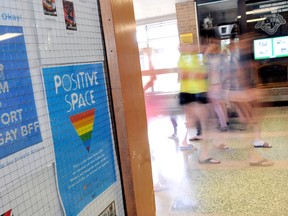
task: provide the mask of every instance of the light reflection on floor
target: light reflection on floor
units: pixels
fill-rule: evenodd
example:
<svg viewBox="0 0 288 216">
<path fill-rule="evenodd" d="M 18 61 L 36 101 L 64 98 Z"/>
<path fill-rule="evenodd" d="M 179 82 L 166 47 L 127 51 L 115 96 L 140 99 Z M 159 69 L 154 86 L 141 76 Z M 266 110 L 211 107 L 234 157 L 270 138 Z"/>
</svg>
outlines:
<svg viewBox="0 0 288 216">
<path fill-rule="evenodd" d="M 267 141 L 273 145 L 273 149 L 256 149 L 259 153 L 275 162 L 274 166 L 270 167 L 253 167 L 249 165 L 246 146 L 242 144 L 249 142 L 253 139 L 253 133 L 247 131 L 231 130 L 227 132 L 218 132 L 216 129 L 213 133 L 215 141 L 224 140 L 226 144 L 230 147 L 228 150 L 211 149 L 211 154 L 223 162 L 218 165 L 199 165 L 198 160 L 198 151 L 179 151 L 179 142 L 173 140 L 168 138 L 173 132 L 173 128 L 168 116 L 160 116 L 150 119 L 149 124 L 149 140 L 152 160 L 153 172 L 153 179 L 156 186 L 155 196 L 157 216 L 195 216 L 193 215 L 202 216 L 231 216 L 235 215 L 256 216 L 271 216 L 288 215 L 288 195 L 287 191 L 288 187 L 287 181 L 288 177 L 288 150 L 287 146 L 288 142 L 288 107 L 269 107 L 261 109 L 265 113 L 262 125 L 262 137 Z M 185 133 L 184 116 L 179 114 L 178 119 L 178 134 L 181 142 Z"/>
</svg>

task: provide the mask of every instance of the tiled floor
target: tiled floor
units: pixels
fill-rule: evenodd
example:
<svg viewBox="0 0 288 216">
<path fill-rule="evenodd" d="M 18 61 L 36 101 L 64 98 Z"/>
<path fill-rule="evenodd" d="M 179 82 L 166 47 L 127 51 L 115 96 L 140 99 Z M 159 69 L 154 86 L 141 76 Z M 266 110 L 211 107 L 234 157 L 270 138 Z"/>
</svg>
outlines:
<svg viewBox="0 0 288 216">
<path fill-rule="evenodd" d="M 243 131 L 235 130 L 231 130 L 227 132 L 213 132 L 213 142 L 224 142 L 230 147 L 228 150 L 210 149 L 212 156 L 222 161 L 220 165 L 199 165 L 197 156 L 200 151 L 179 151 L 179 142 L 173 140 L 168 138 L 172 133 L 173 129 L 168 116 L 160 116 L 150 119 L 149 126 L 149 138 L 152 160 L 154 183 L 160 182 L 164 186 L 160 190 L 155 192 L 155 196 L 157 216 L 232 216 L 236 215 L 255 216 L 284 216 L 288 214 L 288 107 L 267 107 L 260 110 L 264 113 L 262 124 L 262 138 L 274 146 L 270 149 L 257 149 L 255 150 L 267 158 L 274 161 L 274 165 L 270 167 L 255 167 L 249 165 L 247 151 L 253 139 L 253 134 L 250 130 Z M 178 115 L 178 132 L 181 143 L 185 132 L 184 119 L 184 115 Z M 196 142 L 195 146 L 200 146 Z"/>
</svg>

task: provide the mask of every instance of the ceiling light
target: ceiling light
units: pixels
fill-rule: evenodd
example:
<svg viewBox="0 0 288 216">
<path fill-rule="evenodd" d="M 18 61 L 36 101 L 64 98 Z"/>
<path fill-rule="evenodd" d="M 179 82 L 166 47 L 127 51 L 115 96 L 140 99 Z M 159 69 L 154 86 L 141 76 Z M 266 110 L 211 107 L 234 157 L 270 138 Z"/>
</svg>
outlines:
<svg viewBox="0 0 288 216">
<path fill-rule="evenodd" d="M 268 12 L 276 10 L 283 8 L 285 8 L 288 6 L 286 5 L 281 5 L 283 6 L 278 6 L 266 8 L 254 9 L 256 10 L 248 11 L 246 13 L 247 15 L 252 14 L 256 14 Z"/>
<path fill-rule="evenodd" d="M 262 21 L 268 18 L 266 17 L 261 17 L 263 18 L 259 18 L 251 19 L 247 20 L 248 23 L 253 22 Z M 237 19 L 236 20 L 241 18 L 241 16 L 237 16 Z"/>
<path fill-rule="evenodd" d="M 199 3 L 198 6 L 208 5 L 212 4 L 216 4 L 224 2 L 230 1 L 232 0 L 219 0 L 221 1 L 216 1 L 204 3 Z"/>
<path fill-rule="evenodd" d="M 266 19 L 268 17 L 263 17 L 265 18 L 260 18 L 247 20 L 247 23 L 254 22 L 262 21 Z"/>
</svg>

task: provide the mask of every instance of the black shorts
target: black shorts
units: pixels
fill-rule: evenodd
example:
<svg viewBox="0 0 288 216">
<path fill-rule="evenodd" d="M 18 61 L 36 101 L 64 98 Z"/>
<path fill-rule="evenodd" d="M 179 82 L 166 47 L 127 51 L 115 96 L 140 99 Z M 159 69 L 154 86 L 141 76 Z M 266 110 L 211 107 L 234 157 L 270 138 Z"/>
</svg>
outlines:
<svg viewBox="0 0 288 216">
<path fill-rule="evenodd" d="M 179 104 L 181 105 L 185 105 L 192 102 L 197 102 L 203 104 L 207 104 L 208 102 L 207 96 L 207 92 L 200 93 L 194 94 L 182 92 L 180 92 L 179 97 Z"/>
</svg>

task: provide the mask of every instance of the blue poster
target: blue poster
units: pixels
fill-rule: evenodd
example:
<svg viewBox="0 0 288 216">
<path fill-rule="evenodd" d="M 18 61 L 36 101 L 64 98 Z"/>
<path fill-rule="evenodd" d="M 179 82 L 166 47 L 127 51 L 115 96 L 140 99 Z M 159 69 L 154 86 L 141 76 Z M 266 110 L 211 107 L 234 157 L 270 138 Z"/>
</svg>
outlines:
<svg viewBox="0 0 288 216">
<path fill-rule="evenodd" d="M 0 160 L 23 149 L 38 143 L 42 141 L 41 133 L 36 110 L 28 60 L 22 27 L 14 26 L 0 26 Z"/>
<path fill-rule="evenodd" d="M 43 68 L 43 74 L 53 138 L 56 161 L 57 175 L 59 191 L 66 214 L 67 215 L 77 215 L 88 204 L 103 192 L 116 181 L 111 125 L 105 79 L 103 71 L 103 63 L 96 63 L 94 64 L 86 64 Z"/>
</svg>

